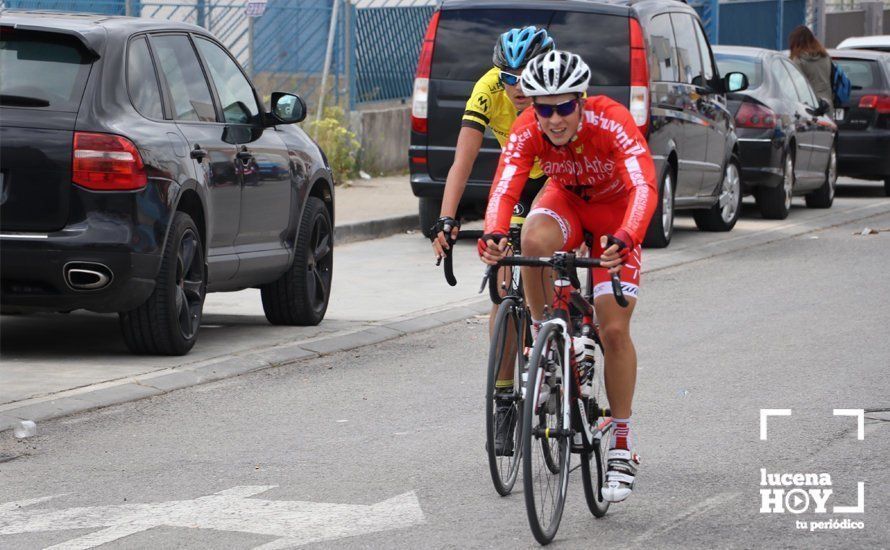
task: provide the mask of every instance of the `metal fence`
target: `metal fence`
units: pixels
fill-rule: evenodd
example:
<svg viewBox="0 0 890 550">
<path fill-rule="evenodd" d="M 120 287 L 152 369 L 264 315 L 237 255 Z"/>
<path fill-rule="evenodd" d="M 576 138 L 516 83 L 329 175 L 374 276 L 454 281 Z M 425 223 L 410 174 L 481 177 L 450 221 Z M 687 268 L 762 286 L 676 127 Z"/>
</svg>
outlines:
<svg viewBox="0 0 890 550">
<path fill-rule="evenodd" d="M 175 2 L 148 0 L 0 0 L 0 9 L 21 9 L 95 13 L 113 15 L 128 15 L 191 23 L 205 28 L 225 44 L 252 77 L 265 99 L 274 91 L 294 91 L 304 97 L 312 113 L 322 97 L 325 105 L 337 104 L 348 110 L 365 103 L 410 97 L 412 90 L 413 77 L 424 32 L 435 5 L 435 0 L 268 0 L 263 14 L 258 17 L 247 17 L 244 0 L 182 0 Z M 328 60 L 328 75 L 323 73 Z M 332 30 L 331 19 L 337 13 Z M 330 60 L 327 54 L 331 38 Z"/>
<path fill-rule="evenodd" d="M 719 2 L 713 0 L 707 1 L 690 2 L 701 17 L 710 42 L 714 44 L 741 45 L 783 50 L 787 48 L 787 37 L 793 28 L 805 22 L 807 0 L 734 0 Z"/>
</svg>

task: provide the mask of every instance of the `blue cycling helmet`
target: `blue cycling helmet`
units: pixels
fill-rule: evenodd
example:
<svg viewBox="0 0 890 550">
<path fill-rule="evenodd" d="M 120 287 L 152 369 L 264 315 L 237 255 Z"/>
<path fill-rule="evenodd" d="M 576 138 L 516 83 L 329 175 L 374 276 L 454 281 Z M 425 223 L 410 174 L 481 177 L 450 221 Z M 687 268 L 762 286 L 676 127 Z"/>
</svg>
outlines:
<svg viewBox="0 0 890 550">
<path fill-rule="evenodd" d="M 534 57 L 540 54 L 547 53 L 555 48 L 555 42 L 544 28 L 540 29 L 534 26 L 529 26 L 522 28 L 514 28 L 500 35 L 495 46 L 493 56 L 493 64 L 502 70 L 521 69 Z"/>
</svg>

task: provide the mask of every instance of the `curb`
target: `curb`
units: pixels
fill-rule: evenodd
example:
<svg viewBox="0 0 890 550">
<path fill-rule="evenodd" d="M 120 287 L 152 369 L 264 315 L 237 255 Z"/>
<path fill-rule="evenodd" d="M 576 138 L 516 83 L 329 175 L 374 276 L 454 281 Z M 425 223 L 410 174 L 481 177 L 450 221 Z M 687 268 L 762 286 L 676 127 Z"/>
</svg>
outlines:
<svg viewBox="0 0 890 550">
<path fill-rule="evenodd" d="M 42 421 L 160 395 L 179 389 L 262 370 L 284 366 L 309 359 L 380 343 L 403 336 L 439 327 L 490 311 L 488 299 L 479 298 L 466 303 L 454 305 L 441 310 L 421 313 L 384 324 L 371 326 L 360 330 L 307 341 L 240 353 L 232 356 L 213 359 L 195 365 L 167 369 L 121 380 L 61 392 L 50 397 L 36 398 L 0 406 L 0 432 L 15 428 L 21 420 Z"/>
<path fill-rule="evenodd" d="M 419 214 L 410 214 L 412 215 L 399 216 L 341 225 L 336 225 L 334 229 L 334 236 L 336 244 L 343 244 L 380 238 L 419 228 Z"/>
</svg>

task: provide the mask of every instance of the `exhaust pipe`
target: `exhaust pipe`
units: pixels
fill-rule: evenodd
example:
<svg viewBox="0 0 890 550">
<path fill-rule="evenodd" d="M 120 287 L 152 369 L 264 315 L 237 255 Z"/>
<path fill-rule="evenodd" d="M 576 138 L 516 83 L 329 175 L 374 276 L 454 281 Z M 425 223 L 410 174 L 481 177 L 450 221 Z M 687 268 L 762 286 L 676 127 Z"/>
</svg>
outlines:
<svg viewBox="0 0 890 550">
<path fill-rule="evenodd" d="M 69 287 L 74 290 L 85 291 L 90 291 L 102 289 L 110 284 L 113 278 L 113 274 L 109 268 L 103 264 L 88 262 L 70 262 L 64 266 L 64 278 Z"/>
</svg>

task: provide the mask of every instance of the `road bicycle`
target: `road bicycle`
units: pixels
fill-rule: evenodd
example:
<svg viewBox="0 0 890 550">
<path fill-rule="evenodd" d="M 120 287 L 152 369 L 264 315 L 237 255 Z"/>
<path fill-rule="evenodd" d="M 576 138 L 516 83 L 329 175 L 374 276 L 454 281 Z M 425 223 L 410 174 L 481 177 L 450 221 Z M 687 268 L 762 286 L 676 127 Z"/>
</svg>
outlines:
<svg viewBox="0 0 890 550">
<path fill-rule="evenodd" d="M 497 454 L 495 443 L 496 435 L 505 423 L 508 431 L 514 434 L 509 440 L 510 447 L 521 440 L 517 430 L 521 424 L 518 420 L 522 405 L 521 395 L 522 377 L 527 359 L 527 346 L 531 343 L 530 318 L 525 305 L 519 269 L 511 269 L 502 275 L 496 266 L 489 266 L 486 270 L 479 292 L 483 292 L 487 286 L 492 303 L 498 306 L 490 342 L 487 375 L 485 413 L 486 450 L 492 482 L 496 491 L 503 497 L 511 493 L 517 479 L 521 455 L 520 449 L 511 448 L 505 453 Z M 525 218 L 513 217 L 507 237 L 511 253 L 521 254 L 521 225 Z M 445 249 L 444 266 L 445 279 L 453 287 L 457 282 L 453 272 L 453 249 L 454 241 L 450 236 L 450 227 L 444 232 L 449 246 Z M 498 375 L 508 362 L 513 364 L 512 385 L 507 389 L 497 389 Z M 498 416 L 498 407 L 509 407 L 508 413 Z M 469 231 L 463 231 L 458 238 L 465 238 Z"/>
<path fill-rule="evenodd" d="M 602 353 L 603 347 L 598 332 L 592 301 L 591 272 L 587 270 L 586 294 L 582 295 L 576 269 L 600 267 L 600 259 L 576 257 L 574 253 L 558 252 L 549 258 L 515 256 L 503 258 L 497 265 L 509 266 L 548 267 L 553 270 L 554 298 L 546 320 L 542 323 L 523 374 L 525 384 L 516 397 L 522 420 L 515 433 L 522 456 L 524 493 L 530 527 L 539 544 L 548 544 L 556 534 L 560 523 L 567 493 L 572 454 L 579 454 L 585 496 L 590 512 L 596 517 L 605 516 L 610 503 L 602 498 L 601 490 L 605 482 L 607 452 L 612 428 L 612 420 L 604 385 Z M 617 274 L 612 274 L 612 288 L 617 302 L 624 308 L 628 305 Z M 576 350 L 574 339 L 580 342 L 594 341 L 593 349 Z"/>
</svg>

